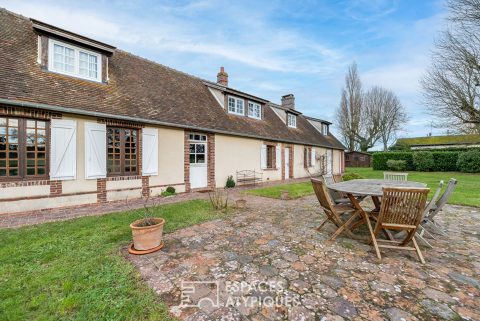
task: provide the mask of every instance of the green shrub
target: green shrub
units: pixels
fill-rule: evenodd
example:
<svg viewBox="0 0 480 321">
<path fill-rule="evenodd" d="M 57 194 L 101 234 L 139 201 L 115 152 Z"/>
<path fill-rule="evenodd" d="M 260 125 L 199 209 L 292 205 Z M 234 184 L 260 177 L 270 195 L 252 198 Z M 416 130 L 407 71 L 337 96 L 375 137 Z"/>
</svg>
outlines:
<svg viewBox="0 0 480 321">
<path fill-rule="evenodd" d="M 416 171 L 427 172 L 433 170 L 435 166 L 434 160 L 432 152 L 426 151 L 422 151 L 418 152 L 414 152 L 413 155 L 413 161 L 414 167 Z"/>
<path fill-rule="evenodd" d="M 413 159 L 413 152 L 377 152 L 372 155 L 372 166 L 374 170 L 388 170 L 387 161 L 390 160 L 401 160 L 405 161 L 405 170 L 410 170 L 408 171 L 414 170 Z"/>
<path fill-rule="evenodd" d="M 462 172 L 473 173 L 480 173 L 480 152 L 478 151 L 472 151 L 474 150 L 470 151 L 464 152 L 459 155 L 457 165 L 458 169 Z"/>
<path fill-rule="evenodd" d="M 355 179 L 360 179 L 364 178 L 364 177 L 356 173 L 350 172 L 348 172 L 343 175 L 343 180 L 346 181 L 352 180 Z"/>
<path fill-rule="evenodd" d="M 405 160 L 387 160 L 387 167 L 389 170 L 396 171 L 403 171 L 406 169 L 407 163 Z"/>
<path fill-rule="evenodd" d="M 166 190 L 161 192 L 161 196 L 168 196 L 175 195 L 176 193 L 176 191 L 174 187 L 170 186 L 169 185 L 166 189 Z"/>
<path fill-rule="evenodd" d="M 236 184 L 234 180 L 232 175 L 231 175 L 229 176 L 228 176 L 225 187 L 227 188 L 231 188 L 235 187 Z"/>
<path fill-rule="evenodd" d="M 457 151 L 442 151 L 438 152 L 432 152 L 433 157 L 434 161 L 434 166 L 433 171 L 457 171 L 458 169 L 457 164 L 458 158 L 461 152 Z"/>
</svg>

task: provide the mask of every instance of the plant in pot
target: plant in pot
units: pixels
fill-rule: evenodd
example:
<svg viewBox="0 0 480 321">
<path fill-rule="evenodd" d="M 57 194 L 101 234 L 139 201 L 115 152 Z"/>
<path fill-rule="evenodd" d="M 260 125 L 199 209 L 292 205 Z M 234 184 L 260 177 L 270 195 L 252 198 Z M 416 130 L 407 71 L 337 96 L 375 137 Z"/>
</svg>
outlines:
<svg viewBox="0 0 480 321">
<path fill-rule="evenodd" d="M 129 252 L 133 254 L 147 254 L 158 250 L 163 247 L 163 229 L 165 222 L 164 218 L 154 217 L 155 213 L 152 209 L 156 207 L 156 203 L 154 202 L 150 205 L 148 204 L 150 197 L 145 197 L 142 214 L 142 218 L 134 221 L 130 225 L 132 232 L 133 243 L 130 247 Z"/>
</svg>

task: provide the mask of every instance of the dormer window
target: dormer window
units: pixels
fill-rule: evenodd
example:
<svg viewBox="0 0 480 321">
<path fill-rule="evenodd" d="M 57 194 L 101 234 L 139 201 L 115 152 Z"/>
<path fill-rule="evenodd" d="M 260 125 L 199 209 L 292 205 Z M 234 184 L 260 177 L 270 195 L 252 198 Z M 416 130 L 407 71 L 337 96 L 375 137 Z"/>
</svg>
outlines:
<svg viewBox="0 0 480 321">
<path fill-rule="evenodd" d="M 101 64 L 101 54 L 97 53 L 62 42 L 53 39 L 49 39 L 49 50 L 48 69 L 51 71 L 85 79 L 94 81 L 101 82 L 102 67 Z"/>
<path fill-rule="evenodd" d="M 242 99 L 230 96 L 228 98 L 228 112 L 233 114 L 240 115 L 245 115 L 244 110 L 244 100 Z"/>
<path fill-rule="evenodd" d="M 321 131 L 323 135 L 328 135 L 328 128 L 329 126 L 327 124 L 323 123 L 321 125 Z"/>
<path fill-rule="evenodd" d="M 248 102 L 248 115 L 249 117 L 257 119 L 261 119 L 261 105 L 257 103 L 252 102 Z"/>
<path fill-rule="evenodd" d="M 296 124 L 296 116 L 292 114 L 288 113 L 287 114 L 287 123 L 288 127 L 296 128 L 297 127 Z"/>
</svg>

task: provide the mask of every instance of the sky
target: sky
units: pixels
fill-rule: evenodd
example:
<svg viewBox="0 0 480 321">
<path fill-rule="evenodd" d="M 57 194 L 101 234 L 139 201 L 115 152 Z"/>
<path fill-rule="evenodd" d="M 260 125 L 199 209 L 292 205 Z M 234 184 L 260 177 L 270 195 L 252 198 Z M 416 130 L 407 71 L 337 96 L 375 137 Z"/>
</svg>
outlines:
<svg viewBox="0 0 480 321">
<path fill-rule="evenodd" d="M 442 0 L 389 0 L 301 1 L 259 1 L 194 0 L 164 1 L 90 0 L 74 1 L 52 0 L 20 0 L 12 1 L 0 0 L 1 7 L 107 43 L 132 53 L 204 79 L 215 81 L 220 66 L 224 66 L 229 75 L 229 86 L 278 103 L 283 95 L 291 93 L 295 95 L 297 109 L 305 114 L 334 122 L 335 111 L 338 107 L 346 70 L 353 61 L 357 63 L 364 89 L 377 85 L 395 91 L 407 111 L 410 121 L 404 125 L 400 137 L 425 136 L 431 131 L 431 117 L 426 112 L 422 99 L 422 89 L 419 82 L 429 64 L 434 42 L 445 25 L 445 8 Z M 433 128 L 433 134 L 443 134 L 445 130 Z"/>
</svg>

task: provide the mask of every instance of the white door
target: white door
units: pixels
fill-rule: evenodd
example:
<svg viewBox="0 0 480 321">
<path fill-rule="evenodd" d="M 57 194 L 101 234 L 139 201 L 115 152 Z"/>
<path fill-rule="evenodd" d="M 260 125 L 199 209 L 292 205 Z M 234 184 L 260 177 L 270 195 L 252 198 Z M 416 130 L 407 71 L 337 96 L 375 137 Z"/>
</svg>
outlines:
<svg viewBox="0 0 480 321">
<path fill-rule="evenodd" d="M 190 182 L 191 188 L 203 188 L 207 187 L 208 183 L 207 158 L 207 139 L 206 135 L 198 134 L 190 134 L 189 148 L 190 152 Z"/>
<path fill-rule="evenodd" d="M 327 150 L 326 156 L 327 168 L 327 174 L 332 174 L 333 161 L 332 150 Z"/>
<path fill-rule="evenodd" d="M 285 173 L 285 177 L 286 179 L 290 178 L 289 171 L 290 165 L 289 167 L 290 161 L 290 148 L 286 148 L 284 149 L 285 157 L 285 162 L 284 167 L 285 167 L 284 171 Z"/>
</svg>

